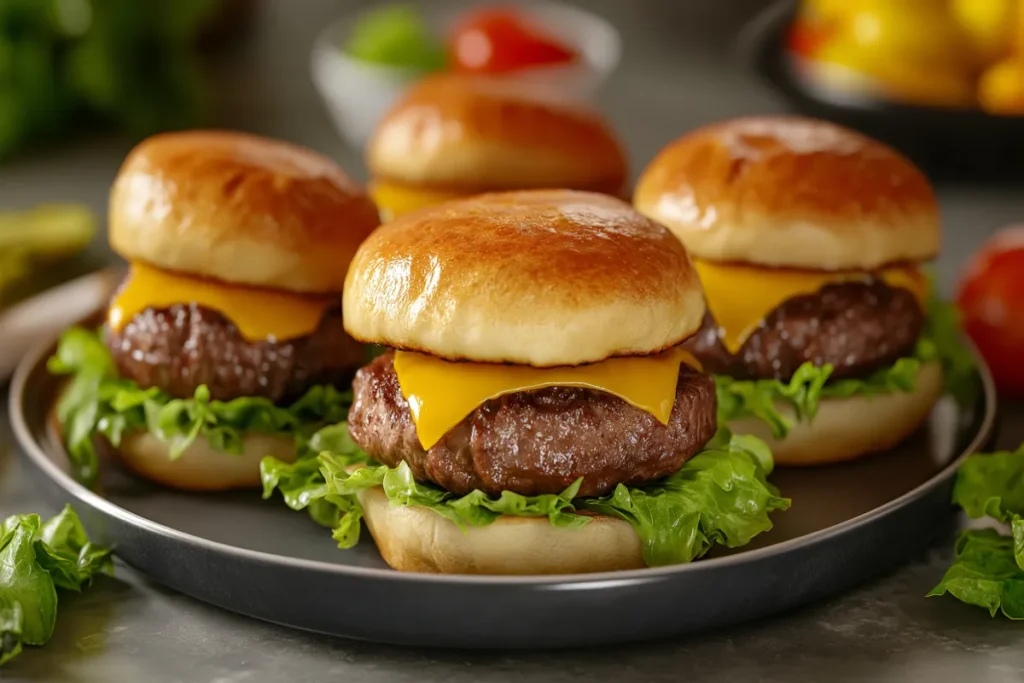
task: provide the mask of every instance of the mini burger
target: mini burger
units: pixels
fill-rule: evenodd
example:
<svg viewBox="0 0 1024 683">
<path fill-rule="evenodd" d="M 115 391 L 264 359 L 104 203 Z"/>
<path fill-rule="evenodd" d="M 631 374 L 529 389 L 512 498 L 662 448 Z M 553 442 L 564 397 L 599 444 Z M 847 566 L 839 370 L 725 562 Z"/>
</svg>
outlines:
<svg viewBox="0 0 1024 683">
<path fill-rule="evenodd" d="M 79 328 L 64 333 L 50 371 L 71 376 L 57 411 L 69 453 L 81 479 L 91 482 L 97 474 L 96 440 L 109 442 L 125 465 L 145 477 L 170 486 L 198 490 L 218 490 L 259 485 L 259 459 L 269 453 L 285 460 L 295 458 L 297 440 L 322 424 L 344 419 L 347 400 L 341 393 L 365 358 L 364 348 L 344 332 L 339 301 L 347 266 L 359 245 L 379 224 L 376 208 L 368 196 L 330 160 L 301 147 L 249 135 L 221 132 L 184 132 L 151 137 L 129 154 L 114 183 L 109 205 L 109 241 L 131 266 L 110 303 L 102 333 Z"/>
<path fill-rule="evenodd" d="M 598 194 L 559 190 L 488 194 L 414 212 L 380 228 L 360 248 L 348 273 L 343 302 L 346 331 L 358 340 L 390 348 L 356 374 L 348 428 L 352 444 L 346 452 L 319 455 L 328 500 L 341 509 L 334 535 L 345 547 L 354 543 L 362 517 L 387 563 L 402 571 L 533 574 L 599 571 L 689 561 L 716 544 L 740 545 L 771 526 L 767 513 L 787 505 L 765 481 L 772 459 L 763 444 L 717 435 L 714 382 L 679 345 L 700 329 L 705 311 L 702 289 L 682 245 L 663 227 L 639 215 L 624 201 Z"/>
<path fill-rule="evenodd" d="M 778 464 L 799 465 L 841 461 L 892 447 L 918 428 L 944 389 L 940 344 L 930 328 L 927 281 L 919 265 L 935 257 L 941 245 L 937 203 L 928 180 L 911 162 L 881 143 L 830 123 L 802 118 L 742 118 L 706 127 L 676 140 L 659 154 L 642 174 L 635 192 L 635 206 L 643 214 L 666 225 L 686 244 L 705 290 L 709 315 L 686 347 L 718 378 L 720 415 L 735 431 L 773 438 L 772 451 Z"/>
<path fill-rule="evenodd" d="M 413 86 L 383 119 L 368 145 L 366 159 L 373 180 L 370 189 L 385 221 L 421 207 L 484 192 L 541 188 L 565 188 L 592 191 L 626 197 L 627 161 L 623 149 L 606 122 L 594 112 L 497 79 L 447 74 L 427 78 Z"/>
</svg>

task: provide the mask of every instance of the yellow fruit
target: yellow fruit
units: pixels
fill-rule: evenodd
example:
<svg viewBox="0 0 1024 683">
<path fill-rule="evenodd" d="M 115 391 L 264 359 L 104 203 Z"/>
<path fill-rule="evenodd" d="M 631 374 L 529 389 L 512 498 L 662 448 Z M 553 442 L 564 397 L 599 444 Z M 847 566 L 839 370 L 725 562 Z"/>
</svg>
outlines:
<svg viewBox="0 0 1024 683">
<path fill-rule="evenodd" d="M 941 10 L 949 0 L 804 0 L 801 4 L 801 13 L 808 17 L 820 19 L 826 21 L 844 21 L 856 13 L 866 9 L 871 9 L 888 4 L 902 4 L 910 11 L 918 11 Z"/>
<path fill-rule="evenodd" d="M 852 46 L 884 57 L 891 61 L 908 62 L 928 68 L 949 71 L 968 72 L 977 67 L 977 60 L 971 39 L 945 8 L 921 2 L 906 2 L 890 0 L 884 2 L 872 2 L 852 13 L 846 21 L 841 34 Z"/>
<path fill-rule="evenodd" d="M 1024 55 L 1005 59 L 986 70 L 980 80 L 978 88 L 978 98 L 982 108 L 990 113 L 1006 115 L 1024 115 Z"/>
<path fill-rule="evenodd" d="M 1020 0 L 950 0 L 950 8 L 953 16 L 970 37 L 981 61 L 988 64 L 1004 56 L 1010 51 L 1015 31 L 1017 5 Z"/>
<path fill-rule="evenodd" d="M 835 40 L 825 46 L 816 57 L 817 61 L 838 65 L 871 79 L 873 86 L 883 97 L 895 101 L 928 106 L 958 107 L 971 106 L 975 99 L 974 84 L 968 76 L 960 73 L 935 69 L 924 65 L 891 58 L 887 53 L 876 51 L 867 51 L 855 43 L 844 40 Z"/>
<path fill-rule="evenodd" d="M 826 21 L 831 21 L 845 18 L 861 4 L 855 0 L 804 0 L 801 6 L 801 12 L 810 18 Z"/>
</svg>

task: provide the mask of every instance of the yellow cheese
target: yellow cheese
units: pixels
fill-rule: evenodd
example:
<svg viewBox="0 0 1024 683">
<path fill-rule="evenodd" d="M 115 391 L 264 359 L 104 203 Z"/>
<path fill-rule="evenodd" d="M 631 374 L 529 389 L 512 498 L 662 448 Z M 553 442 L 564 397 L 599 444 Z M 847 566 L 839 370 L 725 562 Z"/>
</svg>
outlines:
<svg viewBox="0 0 1024 683">
<path fill-rule="evenodd" d="M 614 358 L 593 364 L 571 367 L 539 368 L 517 365 L 451 362 L 422 354 L 398 351 L 395 356 L 394 365 L 403 395 L 408 402 L 421 445 L 427 450 L 468 415 L 488 400 L 507 394 L 557 386 L 594 389 L 618 396 L 635 407 L 650 413 L 662 423 L 667 424 L 674 404 L 680 363 L 699 367 L 699 363 L 685 351 L 677 348 L 654 356 Z"/>
<path fill-rule="evenodd" d="M 465 192 L 449 191 L 414 187 L 385 182 L 371 183 L 370 190 L 371 196 L 379 208 L 382 221 L 388 221 L 402 215 L 424 207 L 434 205 L 467 196 Z"/>
<path fill-rule="evenodd" d="M 132 264 L 128 279 L 112 301 L 108 314 L 108 322 L 112 329 L 119 330 L 136 315 L 148 308 L 166 308 L 175 304 L 194 303 L 220 312 L 232 321 L 246 341 L 281 340 L 299 337 L 313 332 L 318 326 L 326 308 L 336 301 L 337 297 L 318 295 L 305 296 L 287 292 L 241 287 L 178 275 L 139 264 Z"/>
<path fill-rule="evenodd" d="M 748 266 L 718 264 L 694 259 L 694 264 L 703 285 L 709 311 L 721 330 L 723 343 L 729 351 L 735 353 L 771 312 L 786 300 L 801 295 L 813 294 L 829 283 L 862 280 L 876 276 L 890 286 L 906 288 L 923 303 L 928 293 L 928 281 L 917 267 L 893 267 L 871 272 L 824 272 L 763 268 Z"/>
</svg>

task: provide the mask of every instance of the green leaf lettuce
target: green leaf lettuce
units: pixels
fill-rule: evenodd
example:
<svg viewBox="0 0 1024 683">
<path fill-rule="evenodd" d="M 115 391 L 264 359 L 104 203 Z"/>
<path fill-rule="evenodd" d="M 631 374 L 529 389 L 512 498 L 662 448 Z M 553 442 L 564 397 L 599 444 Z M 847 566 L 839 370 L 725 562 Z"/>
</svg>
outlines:
<svg viewBox="0 0 1024 683">
<path fill-rule="evenodd" d="M 69 505 L 62 512 L 44 524 L 36 514 L 10 516 L 0 524 L 0 666 L 21 652 L 23 645 L 43 645 L 50 639 L 55 625 L 58 599 L 57 589 L 79 591 L 91 582 L 95 574 L 112 572 L 111 552 L 90 543 L 76 514 Z"/>
<path fill-rule="evenodd" d="M 1014 540 L 991 529 L 965 531 L 957 540 L 955 562 L 947 571 L 938 585 L 928 593 L 929 597 L 950 594 L 965 603 L 986 608 L 993 617 L 999 612 L 1011 619 L 1024 619 L 1024 571 L 1018 565 L 1014 557 Z"/>
<path fill-rule="evenodd" d="M 229 401 L 213 401 L 206 386 L 198 387 L 193 397 L 186 399 L 173 398 L 158 388 L 143 389 L 133 382 L 118 376 L 112 358 L 97 332 L 73 327 L 61 336 L 55 355 L 49 359 L 48 368 L 52 374 L 69 376 L 68 384 L 58 403 L 57 413 L 75 476 L 84 483 L 92 484 L 97 476 L 98 460 L 95 448 L 95 437 L 100 434 L 116 447 L 126 434 L 137 431 L 148 431 L 170 447 L 170 457 L 177 457 L 199 436 L 205 437 L 216 450 L 241 454 L 243 433 L 252 432 L 276 435 L 294 435 L 299 442 L 324 423 L 337 423 L 346 418 L 352 395 L 327 386 L 315 386 L 290 406 L 281 407 L 264 398 L 240 398 Z"/>
<path fill-rule="evenodd" d="M 506 491 L 496 498 L 477 490 L 460 496 L 430 484 L 417 482 L 405 462 L 394 468 L 374 463 L 347 436 L 347 425 L 332 426 L 323 442 L 331 441 L 339 450 L 326 449 L 313 458 L 314 448 L 289 465 L 268 456 L 262 463 L 265 498 L 278 489 L 292 509 L 309 509 L 315 520 L 333 528 L 333 537 L 343 549 L 358 543 L 363 512 L 357 496 L 361 491 L 381 485 L 392 505 L 425 507 L 463 528 L 488 525 L 503 515 L 546 518 L 555 526 L 578 528 L 590 522 L 582 510 L 617 517 L 630 523 L 641 538 L 645 561 L 652 566 L 692 561 L 706 553 L 714 544 L 737 547 L 772 527 L 769 512 L 789 508 L 789 501 L 765 480 L 773 465 L 768 447 L 755 437 L 730 435 L 724 430 L 674 475 L 647 487 L 618 486 L 611 494 L 598 498 L 575 498 L 581 481 L 577 481 L 558 494 L 526 496 Z M 334 509 L 333 515 L 312 512 L 314 504 L 326 503 Z"/>
</svg>

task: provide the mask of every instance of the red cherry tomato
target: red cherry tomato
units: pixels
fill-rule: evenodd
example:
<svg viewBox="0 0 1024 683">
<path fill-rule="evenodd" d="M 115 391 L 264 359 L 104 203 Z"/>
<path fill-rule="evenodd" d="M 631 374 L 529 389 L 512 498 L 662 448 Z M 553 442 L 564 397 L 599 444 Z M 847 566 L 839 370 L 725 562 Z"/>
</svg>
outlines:
<svg viewBox="0 0 1024 683">
<path fill-rule="evenodd" d="M 455 27 L 450 39 L 451 60 L 457 70 L 473 73 L 500 73 L 540 66 L 569 63 L 576 60 L 577 54 L 566 46 L 527 23 L 516 13 L 508 9 L 490 8 L 471 13 Z"/>
<path fill-rule="evenodd" d="M 1024 225 L 1004 229 L 989 239 L 968 263 L 961 278 L 956 300 L 962 316 L 964 328 L 988 363 L 998 388 L 1007 394 L 1024 395 L 1024 297 Z"/>
</svg>

